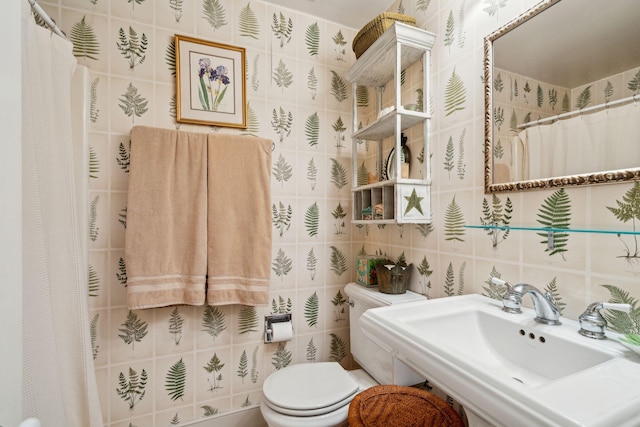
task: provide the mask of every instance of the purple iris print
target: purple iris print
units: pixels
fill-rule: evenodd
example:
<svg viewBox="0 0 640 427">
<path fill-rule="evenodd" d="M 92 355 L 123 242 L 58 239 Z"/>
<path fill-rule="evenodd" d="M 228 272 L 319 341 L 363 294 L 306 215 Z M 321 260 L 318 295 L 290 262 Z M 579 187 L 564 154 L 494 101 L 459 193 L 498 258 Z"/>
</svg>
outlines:
<svg viewBox="0 0 640 427">
<path fill-rule="evenodd" d="M 204 110 L 217 111 L 225 95 L 227 88 L 231 81 L 228 75 L 228 68 L 222 65 L 212 68 L 210 58 L 200 58 L 198 62 L 199 68 L 198 76 L 200 80 L 199 95 L 201 104 Z"/>
</svg>

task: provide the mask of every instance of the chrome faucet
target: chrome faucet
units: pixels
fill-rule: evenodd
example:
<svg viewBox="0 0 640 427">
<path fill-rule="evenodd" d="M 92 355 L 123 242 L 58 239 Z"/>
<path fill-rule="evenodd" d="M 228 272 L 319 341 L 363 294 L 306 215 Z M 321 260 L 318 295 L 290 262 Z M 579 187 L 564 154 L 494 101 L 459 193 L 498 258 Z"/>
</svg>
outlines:
<svg viewBox="0 0 640 427">
<path fill-rule="evenodd" d="M 595 302 L 588 306 L 586 310 L 579 316 L 580 334 L 589 338 L 598 339 L 605 339 L 606 337 L 605 333 L 607 325 L 605 318 L 601 315 L 600 310 L 605 309 L 622 311 L 627 313 L 632 310 L 632 306 L 625 303 L 617 303 Z"/>
<path fill-rule="evenodd" d="M 506 282 L 499 279 L 493 278 L 493 283 L 504 286 L 508 289 L 502 299 L 503 305 L 503 311 L 510 313 L 522 313 L 521 309 L 522 297 L 527 294 L 531 296 L 533 303 L 536 316 L 534 320 L 541 323 L 552 325 L 560 325 L 560 309 L 554 304 L 552 294 L 549 292 L 543 293 L 534 286 L 526 284 L 518 284 L 513 286 Z"/>
</svg>

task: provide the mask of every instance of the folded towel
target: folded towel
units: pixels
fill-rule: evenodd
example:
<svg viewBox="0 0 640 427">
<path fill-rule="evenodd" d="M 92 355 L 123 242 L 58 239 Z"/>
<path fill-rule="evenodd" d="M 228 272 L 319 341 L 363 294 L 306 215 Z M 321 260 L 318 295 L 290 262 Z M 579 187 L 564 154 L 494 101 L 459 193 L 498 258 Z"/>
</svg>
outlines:
<svg viewBox="0 0 640 427">
<path fill-rule="evenodd" d="M 207 134 L 195 133 L 137 126 L 132 128 L 125 250 L 125 259 L 127 271 L 127 304 L 130 309 L 157 307 L 178 304 L 203 305 L 205 301 L 205 287 L 207 256 Z"/>
<path fill-rule="evenodd" d="M 271 171 L 271 141 L 263 138 L 223 134 L 209 134 L 208 145 L 209 172 L 208 177 L 208 272 L 207 305 L 242 304 L 252 306 L 268 304 L 268 288 L 270 276 L 272 224 L 271 219 L 270 177 Z"/>
<path fill-rule="evenodd" d="M 377 219 L 383 219 L 384 215 L 384 209 L 382 204 L 376 204 L 374 208 L 374 218 Z"/>
</svg>

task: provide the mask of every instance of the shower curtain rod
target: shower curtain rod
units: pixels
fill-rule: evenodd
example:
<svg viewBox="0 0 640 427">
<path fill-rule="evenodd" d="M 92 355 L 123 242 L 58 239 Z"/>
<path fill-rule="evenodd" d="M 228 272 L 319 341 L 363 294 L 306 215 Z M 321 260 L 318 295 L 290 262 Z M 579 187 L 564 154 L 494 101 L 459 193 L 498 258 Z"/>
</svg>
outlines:
<svg viewBox="0 0 640 427">
<path fill-rule="evenodd" d="M 41 7 L 36 0 L 27 0 L 31 6 L 32 10 L 42 18 L 51 31 L 55 32 L 59 36 L 66 40 L 67 39 L 65 35 L 48 15 Z"/>
<path fill-rule="evenodd" d="M 540 119 L 528 122 L 517 126 L 520 130 L 531 126 L 566 118 L 577 115 L 590 112 L 599 109 L 606 108 L 634 101 L 634 102 L 640 100 L 640 94 L 632 96 L 609 102 L 604 103 L 589 107 L 586 107 L 581 109 L 568 112 L 545 118 Z"/>
</svg>

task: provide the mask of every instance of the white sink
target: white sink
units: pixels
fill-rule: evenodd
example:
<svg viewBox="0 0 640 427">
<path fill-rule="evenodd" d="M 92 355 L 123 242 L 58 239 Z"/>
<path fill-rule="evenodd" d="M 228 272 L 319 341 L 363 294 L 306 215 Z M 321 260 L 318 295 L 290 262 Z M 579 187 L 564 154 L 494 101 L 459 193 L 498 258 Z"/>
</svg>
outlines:
<svg viewBox="0 0 640 427">
<path fill-rule="evenodd" d="M 545 325 L 535 322 L 533 310 L 524 308 L 522 314 L 504 313 L 500 302 L 474 294 L 367 310 L 360 320 L 362 328 L 368 337 L 397 355 L 398 359 L 460 401 L 471 414 L 471 421 L 478 417 L 486 424 L 509 427 L 516 426 L 579 426 L 602 427 L 640 426 L 640 358 L 612 339 L 600 341 L 578 335 L 578 322 L 562 318 L 562 325 Z M 608 332 L 612 338 L 618 335 Z"/>
</svg>

